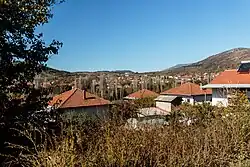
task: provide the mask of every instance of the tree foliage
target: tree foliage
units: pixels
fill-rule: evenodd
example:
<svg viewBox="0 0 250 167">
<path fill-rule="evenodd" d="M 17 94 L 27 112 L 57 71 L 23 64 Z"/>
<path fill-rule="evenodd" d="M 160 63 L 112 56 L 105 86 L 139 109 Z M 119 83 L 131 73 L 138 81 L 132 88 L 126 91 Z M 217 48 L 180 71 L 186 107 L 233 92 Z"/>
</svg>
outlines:
<svg viewBox="0 0 250 167">
<path fill-rule="evenodd" d="M 42 33 L 36 33 L 36 29 L 37 27 L 49 22 L 53 15 L 52 12 L 52 8 L 57 4 L 62 2 L 55 0 L 4 0 L 0 2 L 0 74 L 1 72 L 0 81 L 0 129 L 2 134 L 6 134 L 5 137 L 1 138 L 1 145 L 0 150 L 4 147 L 3 143 L 9 140 L 9 138 L 13 138 L 13 134 L 10 132 L 12 128 L 24 127 L 28 124 L 35 123 L 37 121 L 44 122 L 44 120 L 40 118 L 35 119 L 34 115 L 46 105 L 48 100 L 46 96 L 48 90 L 40 89 L 35 89 L 32 85 L 35 76 L 40 73 L 45 69 L 47 61 L 52 54 L 57 54 L 59 49 L 63 44 L 55 40 L 48 44 L 44 42 Z"/>
</svg>

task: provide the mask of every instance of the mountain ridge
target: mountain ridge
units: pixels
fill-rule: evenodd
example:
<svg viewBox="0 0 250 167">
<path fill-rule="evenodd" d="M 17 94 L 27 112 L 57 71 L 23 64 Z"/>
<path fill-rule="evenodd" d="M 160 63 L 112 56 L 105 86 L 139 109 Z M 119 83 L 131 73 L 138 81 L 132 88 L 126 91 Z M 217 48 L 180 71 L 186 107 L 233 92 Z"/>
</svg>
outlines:
<svg viewBox="0 0 250 167">
<path fill-rule="evenodd" d="M 177 64 L 171 67 L 166 69 L 167 70 L 172 70 L 178 68 L 179 68 L 190 65 L 192 63 L 187 63 L 183 64 Z"/>
<path fill-rule="evenodd" d="M 250 48 L 246 48 L 238 47 L 240 48 L 235 48 L 219 53 L 210 56 L 202 60 L 192 63 L 178 64 L 167 69 L 161 71 L 149 72 L 147 73 L 158 73 L 177 74 L 187 74 L 205 72 L 218 72 L 222 71 L 226 69 L 230 69 L 237 68 L 241 61 L 248 60 L 250 60 Z M 72 75 L 77 75 L 89 73 L 118 73 L 122 74 L 129 73 L 138 73 L 131 70 L 113 70 L 93 71 L 94 72 L 89 71 L 69 72 L 70 71 L 58 70 L 53 68 L 47 67 L 45 73 L 48 73 L 54 75 L 65 75 L 63 76 Z"/>
<path fill-rule="evenodd" d="M 180 73 L 189 73 L 208 72 L 219 72 L 228 69 L 233 69 L 237 68 L 241 61 L 248 60 L 250 60 L 250 48 L 236 48 L 228 50 L 227 50 L 223 52 L 216 54 L 210 56 L 202 60 L 189 64 L 189 65 L 176 68 L 168 70 L 164 70 L 160 72 L 169 73 L 175 73 L 173 74 Z"/>
<path fill-rule="evenodd" d="M 68 75 L 66 74 L 71 75 L 76 74 L 91 73 L 124 73 L 122 74 L 129 73 L 135 73 L 134 71 L 130 70 L 109 70 L 93 71 L 94 72 L 90 71 L 79 71 L 71 72 L 63 70 L 61 70 L 49 67 L 46 67 L 44 72 L 46 73 L 55 74 L 55 75 L 58 74 L 63 75 L 61 74 Z"/>
</svg>

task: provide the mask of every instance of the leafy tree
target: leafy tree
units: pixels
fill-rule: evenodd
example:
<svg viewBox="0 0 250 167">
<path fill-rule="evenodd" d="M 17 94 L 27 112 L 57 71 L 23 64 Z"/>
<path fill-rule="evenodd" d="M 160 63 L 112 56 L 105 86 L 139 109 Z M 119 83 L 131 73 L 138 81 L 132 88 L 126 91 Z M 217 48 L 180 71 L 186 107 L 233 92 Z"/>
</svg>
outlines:
<svg viewBox="0 0 250 167">
<path fill-rule="evenodd" d="M 236 90 L 232 89 L 228 91 L 228 94 L 231 95 L 231 98 L 228 99 L 229 107 L 227 108 L 229 111 L 230 112 L 234 111 L 234 112 L 238 111 L 236 112 L 242 111 L 240 112 L 245 111 L 243 112 L 248 111 L 249 111 L 249 101 L 246 93 L 247 93 L 246 91 L 242 90 Z"/>
<path fill-rule="evenodd" d="M 154 102 L 155 97 L 145 97 L 147 98 L 143 98 L 134 100 L 134 104 L 138 107 L 136 108 L 142 108 L 155 107 L 155 100 Z"/>
<path fill-rule="evenodd" d="M 137 111 L 139 106 L 132 101 L 124 101 L 120 100 L 122 101 L 117 101 L 111 108 L 110 116 L 113 121 L 114 122 L 118 124 L 122 124 L 126 122 L 128 118 L 133 118 L 137 117 Z"/>
<path fill-rule="evenodd" d="M 57 0 L 2 0 L 0 3 L 0 74 L 1 72 L 0 81 L 0 132 L 5 135 L 1 137 L 0 144 L 0 151 L 3 152 L 4 144 L 7 141 L 16 142 L 15 137 L 16 134 L 12 131 L 13 128 L 18 129 L 21 127 L 26 127 L 32 123 L 34 127 L 38 123 L 44 123 L 44 118 L 35 116 L 38 115 L 38 111 L 42 109 L 47 105 L 48 99 L 46 95 L 49 91 L 42 89 L 35 89 L 31 84 L 33 81 L 35 76 L 45 70 L 47 61 L 50 56 L 57 53 L 62 44 L 54 39 L 50 44 L 46 44 L 43 38 L 43 34 L 35 31 L 37 27 L 49 22 L 53 15 L 52 12 L 52 8 L 57 4 L 62 2 Z M 40 116 L 44 116 L 44 114 L 40 114 Z"/>
</svg>

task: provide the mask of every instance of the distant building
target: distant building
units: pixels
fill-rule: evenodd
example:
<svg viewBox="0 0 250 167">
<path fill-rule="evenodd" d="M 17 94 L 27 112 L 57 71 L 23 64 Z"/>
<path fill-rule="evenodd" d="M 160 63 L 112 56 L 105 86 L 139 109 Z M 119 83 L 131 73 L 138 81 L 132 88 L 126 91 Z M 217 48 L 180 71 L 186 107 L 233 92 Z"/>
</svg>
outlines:
<svg viewBox="0 0 250 167">
<path fill-rule="evenodd" d="M 146 108 L 143 108 L 139 109 L 138 113 L 138 117 L 148 117 L 146 118 L 152 117 L 156 117 L 162 115 L 169 115 L 170 113 L 163 109 L 156 107 L 150 107 Z"/>
<path fill-rule="evenodd" d="M 232 96 L 231 95 L 232 90 L 236 90 L 245 91 L 249 99 L 250 97 L 250 61 L 242 61 L 241 64 L 238 69 L 230 70 L 226 70 L 222 72 L 217 76 L 208 84 L 202 87 L 203 88 L 205 89 L 210 88 L 212 89 L 212 105 L 216 105 L 227 106 Z"/>
<path fill-rule="evenodd" d="M 169 113 L 175 109 L 175 107 L 179 106 L 182 102 L 182 98 L 181 97 L 168 95 L 169 96 L 163 95 L 158 96 L 155 100 L 156 106 L 156 108 L 161 109 L 161 110 L 167 112 L 165 113 Z"/>
<path fill-rule="evenodd" d="M 124 98 L 124 99 L 129 100 L 133 100 L 138 99 L 147 98 L 151 97 L 154 98 L 158 96 L 159 96 L 159 94 L 152 91 L 145 89 L 141 89 L 143 90 L 140 90 L 129 95 L 125 97 Z"/>
<path fill-rule="evenodd" d="M 212 100 L 212 92 L 210 89 L 204 90 L 198 85 L 193 83 L 188 82 L 188 83 L 183 84 L 179 86 L 168 90 L 161 93 L 161 95 L 176 97 L 181 97 L 183 102 L 186 102 L 192 104 L 190 105 L 195 105 L 193 104 L 198 103 L 210 101 Z"/>
<path fill-rule="evenodd" d="M 52 106 L 61 111 L 65 114 L 74 114 L 72 115 L 78 114 L 82 114 L 92 118 L 100 118 L 102 119 L 108 116 L 108 111 L 110 103 L 110 101 L 106 100 L 95 95 L 91 94 L 86 91 L 78 89 L 73 89 L 63 93 L 53 97 L 53 98 L 49 103 L 50 106 Z"/>
<path fill-rule="evenodd" d="M 166 118 L 165 117 L 170 114 L 170 113 L 162 109 L 155 107 L 150 107 L 148 108 L 142 108 L 138 110 L 137 118 L 131 118 L 127 120 L 127 126 L 133 128 L 137 128 L 141 127 L 142 128 L 145 126 L 158 125 L 162 125 L 167 124 Z"/>
</svg>

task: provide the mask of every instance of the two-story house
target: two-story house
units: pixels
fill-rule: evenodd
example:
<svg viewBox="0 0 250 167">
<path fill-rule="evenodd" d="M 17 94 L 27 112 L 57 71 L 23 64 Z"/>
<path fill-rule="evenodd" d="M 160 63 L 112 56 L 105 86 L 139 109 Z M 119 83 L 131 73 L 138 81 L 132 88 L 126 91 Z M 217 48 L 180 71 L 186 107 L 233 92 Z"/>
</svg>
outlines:
<svg viewBox="0 0 250 167">
<path fill-rule="evenodd" d="M 208 88 L 212 89 L 212 105 L 222 106 L 226 106 L 229 104 L 229 100 L 231 99 L 233 90 L 241 90 L 245 91 L 248 97 L 250 97 L 250 61 L 242 61 L 238 69 L 228 70 L 224 70 L 226 71 L 222 72 L 212 80 L 209 84 L 202 86 L 203 90 Z"/>
</svg>

